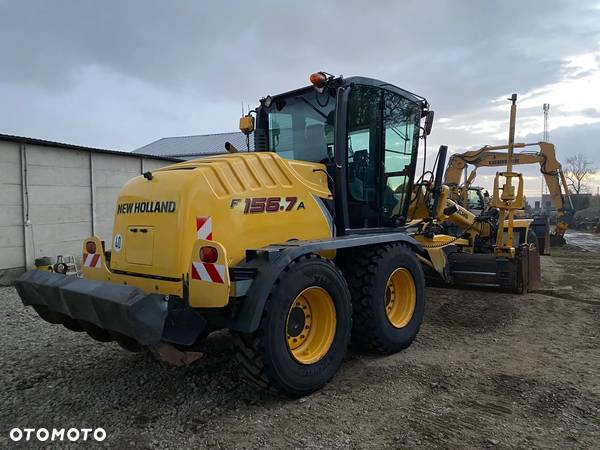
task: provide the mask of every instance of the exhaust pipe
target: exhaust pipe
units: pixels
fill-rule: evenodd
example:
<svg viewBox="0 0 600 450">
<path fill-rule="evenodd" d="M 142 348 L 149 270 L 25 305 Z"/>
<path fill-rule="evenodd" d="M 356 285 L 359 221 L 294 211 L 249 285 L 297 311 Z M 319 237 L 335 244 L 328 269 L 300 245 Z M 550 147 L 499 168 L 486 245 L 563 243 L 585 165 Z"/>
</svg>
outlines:
<svg viewBox="0 0 600 450">
<path fill-rule="evenodd" d="M 429 215 L 433 217 L 435 212 L 438 208 L 438 203 L 440 191 L 442 184 L 442 180 L 444 173 L 447 155 L 448 147 L 445 145 L 441 145 L 438 150 L 438 154 L 436 170 L 434 181 L 433 194 L 434 198 L 432 210 Z"/>
</svg>

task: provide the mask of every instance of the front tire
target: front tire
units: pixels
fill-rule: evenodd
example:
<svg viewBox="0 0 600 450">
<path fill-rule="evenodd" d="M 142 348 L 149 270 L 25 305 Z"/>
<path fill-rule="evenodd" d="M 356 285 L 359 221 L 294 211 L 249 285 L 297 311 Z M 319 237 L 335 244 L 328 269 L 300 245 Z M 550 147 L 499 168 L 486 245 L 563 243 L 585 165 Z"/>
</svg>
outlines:
<svg viewBox="0 0 600 450">
<path fill-rule="evenodd" d="M 272 289 L 265 305 L 261 322 L 257 331 L 253 333 L 237 333 L 234 340 L 237 348 L 237 358 L 249 380 L 262 388 L 292 396 L 306 395 L 322 387 L 332 378 L 340 366 L 347 350 L 352 324 L 352 318 L 350 294 L 345 279 L 333 263 L 317 255 L 307 255 L 291 263 L 282 273 Z"/>
<path fill-rule="evenodd" d="M 385 354 L 396 353 L 408 347 L 416 337 L 423 319 L 425 306 L 425 283 L 422 268 L 413 250 L 403 244 L 389 244 L 365 249 L 355 257 L 345 261 L 345 274 L 349 282 L 353 305 L 353 319 L 352 342 L 361 348 Z"/>
</svg>

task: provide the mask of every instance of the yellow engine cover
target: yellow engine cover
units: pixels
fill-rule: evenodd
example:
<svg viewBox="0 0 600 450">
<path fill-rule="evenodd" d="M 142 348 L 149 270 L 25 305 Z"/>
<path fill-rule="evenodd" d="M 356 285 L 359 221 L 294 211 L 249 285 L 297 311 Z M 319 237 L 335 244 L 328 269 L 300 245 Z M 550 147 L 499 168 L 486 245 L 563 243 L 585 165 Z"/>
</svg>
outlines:
<svg viewBox="0 0 600 450">
<path fill-rule="evenodd" d="M 113 231 L 110 270 L 173 279 L 179 279 L 189 271 L 193 248 L 198 239 L 208 239 L 219 243 L 226 249 L 228 266 L 235 266 L 244 258 L 246 249 L 256 249 L 269 244 L 282 243 L 292 239 L 305 240 L 326 238 L 332 235 L 332 219 L 325 208 L 323 200 L 332 198 L 327 185 L 327 177 L 322 164 L 285 160 L 274 153 L 254 152 L 210 157 L 176 164 L 153 172 L 150 180 L 140 176 L 131 180 L 122 188 L 117 203 Z"/>
</svg>

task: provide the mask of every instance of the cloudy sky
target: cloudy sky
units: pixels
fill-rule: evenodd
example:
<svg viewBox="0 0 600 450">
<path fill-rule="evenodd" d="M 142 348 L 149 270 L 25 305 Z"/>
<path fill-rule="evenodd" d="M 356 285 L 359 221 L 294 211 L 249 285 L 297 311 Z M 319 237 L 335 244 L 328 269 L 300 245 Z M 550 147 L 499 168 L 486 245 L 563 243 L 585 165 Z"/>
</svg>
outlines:
<svg viewBox="0 0 600 450">
<path fill-rule="evenodd" d="M 201 1 L 89 0 L 0 1 L 0 51 L 4 58 L 0 68 L 0 132 L 104 148 L 131 150 L 162 137 L 231 131 L 236 129 L 242 103 L 255 106 L 259 97 L 307 84 L 308 74 L 321 69 L 335 74 L 368 76 L 382 79 L 427 97 L 437 116 L 429 144 L 431 150 L 443 143 L 456 151 L 502 142 L 507 138 L 508 102 L 504 99 L 514 92 L 519 94 L 517 141 L 540 141 L 543 127 L 542 103 L 550 103 L 550 130 L 561 160 L 580 152 L 600 167 L 600 2 L 555 0 L 486 2 L 475 0 L 302 2 L 294 1 L 216 2 Z M 531 196 L 540 190 L 532 182 L 527 187 Z M 600 182 L 598 174 L 593 181 L 593 191 Z M 535 170 L 526 169 L 526 173 L 534 177 Z"/>
</svg>

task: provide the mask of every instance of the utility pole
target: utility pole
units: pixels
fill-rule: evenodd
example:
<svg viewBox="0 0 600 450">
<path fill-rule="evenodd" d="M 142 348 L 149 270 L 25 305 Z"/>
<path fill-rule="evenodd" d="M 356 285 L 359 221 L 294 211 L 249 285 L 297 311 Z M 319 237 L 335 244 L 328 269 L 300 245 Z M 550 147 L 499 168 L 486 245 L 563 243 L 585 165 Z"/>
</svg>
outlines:
<svg viewBox="0 0 600 450">
<path fill-rule="evenodd" d="M 549 142 L 549 122 L 548 124 L 550 104 L 548 103 L 544 103 L 543 106 L 544 121 L 544 125 L 543 136 L 542 141 Z M 540 204 L 543 209 L 544 201 L 543 203 L 544 187 L 544 178 L 542 175 L 541 180 L 541 195 Z"/>
<path fill-rule="evenodd" d="M 546 103 L 543 104 L 544 120 L 544 124 L 543 141 L 545 142 L 549 142 L 549 123 L 548 125 L 549 114 L 550 104 Z"/>
</svg>

